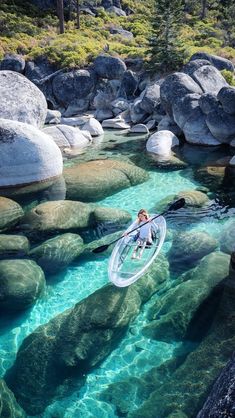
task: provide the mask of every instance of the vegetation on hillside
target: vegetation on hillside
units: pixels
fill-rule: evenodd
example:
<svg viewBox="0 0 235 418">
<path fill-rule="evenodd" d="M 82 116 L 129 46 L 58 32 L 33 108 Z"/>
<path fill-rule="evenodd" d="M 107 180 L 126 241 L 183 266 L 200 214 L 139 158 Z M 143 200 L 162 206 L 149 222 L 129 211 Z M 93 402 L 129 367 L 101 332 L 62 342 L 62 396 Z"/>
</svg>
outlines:
<svg viewBox="0 0 235 418">
<path fill-rule="evenodd" d="M 106 13 L 103 8 L 98 8 L 98 16 L 80 15 L 80 29 L 77 29 L 76 17 L 72 14 L 69 21 L 67 15 L 65 21 L 65 33 L 60 35 L 58 27 L 58 20 L 55 10 L 43 11 L 33 7 L 29 0 L 2 0 L 0 4 L 0 60 L 7 53 L 16 53 L 21 54 L 27 59 L 34 59 L 40 56 L 47 56 L 50 62 L 54 63 L 61 67 L 83 67 L 90 63 L 98 54 L 108 49 L 109 54 L 118 55 L 123 58 L 130 57 L 142 57 L 148 61 L 151 57 L 148 41 L 154 37 L 156 42 L 157 27 L 160 23 L 159 10 L 154 11 L 154 3 L 158 4 L 159 0 L 122 0 L 122 6 L 131 8 L 135 13 L 125 17 L 118 17 L 113 14 Z M 183 17 L 181 26 L 176 25 L 177 31 L 177 41 L 182 45 L 187 53 L 177 58 L 186 59 L 195 52 L 201 50 L 235 60 L 235 13 L 234 0 L 224 0 L 220 2 L 213 0 L 198 2 L 194 0 L 183 1 Z M 129 39 L 120 35 L 110 33 L 111 28 L 120 28 L 132 32 L 134 39 Z M 204 9 L 203 19 L 200 18 Z M 202 4 L 206 7 L 202 10 Z M 164 10 L 164 0 L 162 6 Z"/>
</svg>

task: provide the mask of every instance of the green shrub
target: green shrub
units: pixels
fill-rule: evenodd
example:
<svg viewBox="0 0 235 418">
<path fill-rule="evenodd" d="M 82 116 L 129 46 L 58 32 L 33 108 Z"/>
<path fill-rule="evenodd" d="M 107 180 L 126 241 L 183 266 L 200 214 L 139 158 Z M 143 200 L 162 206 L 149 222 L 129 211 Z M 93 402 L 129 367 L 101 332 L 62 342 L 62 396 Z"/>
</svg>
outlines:
<svg viewBox="0 0 235 418">
<path fill-rule="evenodd" d="M 234 76 L 232 72 L 224 69 L 224 70 L 221 71 L 221 73 L 229 85 L 234 86 L 235 86 L 235 80 Z"/>
</svg>

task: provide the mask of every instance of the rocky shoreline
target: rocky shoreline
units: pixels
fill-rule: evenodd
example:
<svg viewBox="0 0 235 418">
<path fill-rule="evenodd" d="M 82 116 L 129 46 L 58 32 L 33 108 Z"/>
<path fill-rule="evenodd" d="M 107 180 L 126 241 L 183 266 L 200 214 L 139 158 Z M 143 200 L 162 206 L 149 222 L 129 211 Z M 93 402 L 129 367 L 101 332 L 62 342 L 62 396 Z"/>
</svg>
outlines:
<svg viewBox="0 0 235 418">
<path fill-rule="evenodd" d="M 148 181 L 148 172 L 130 161 L 107 158 L 74 163 L 72 157 L 86 151 L 97 136 L 101 141 L 105 129 L 120 129 L 129 134 L 136 133 L 147 135 L 146 152 L 160 164 L 176 164 L 174 149 L 184 143 L 207 146 L 212 148 L 226 145 L 233 152 L 235 145 L 235 89 L 228 85 L 220 70 L 234 71 L 233 63 L 225 59 L 202 53 L 194 55 L 181 71 L 162 78 L 150 78 L 137 61 L 131 63 L 132 70 L 121 59 L 104 55 L 97 57 L 90 68 L 75 70 L 56 70 L 45 60 L 25 63 L 21 56 L 8 56 L 0 62 L 0 196 L 0 308 L 3 313 L 18 313 L 33 305 L 45 290 L 47 276 L 64 269 L 74 260 L 87 256 L 92 248 L 111 239 L 109 234 L 97 240 L 88 235 L 96 229 L 103 228 L 109 233 L 122 228 L 132 219 L 128 211 L 97 205 L 98 201 L 119 191 Z M 195 334 L 206 312 L 205 303 L 209 301 L 211 316 L 208 332 L 195 350 L 176 365 L 169 365 L 169 375 L 151 387 L 148 383 L 149 375 L 141 376 L 146 391 L 140 409 L 128 413 L 123 405 L 119 405 L 114 395 L 114 386 L 101 395 L 111 400 L 127 417 L 156 417 L 148 411 L 158 411 L 159 418 L 171 417 L 176 391 L 184 416 L 193 417 L 201 407 L 215 379 L 234 351 L 233 285 L 234 275 L 234 224 L 225 231 L 223 242 L 219 242 L 206 233 L 185 233 L 173 235 L 171 250 L 138 283 L 127 289 L 117 289 L 109 284 L 39 328 L 25 339 L 17 355 L 15 363 L 5 376 L 6 384 L 2 379 L 0 390 L 0 413 L 9 408 L 11 417 L 25 417 L 22 407 L 29 414 L 42 413 L 66 378 L 76 375 L 82 388 L 86 374 L 105 359 L 123 337 L 130 323 L 138 314 L 142 305 L 167 282 L 170 272 L 178 271 L 179 266 L 185 266 L 174 285 L 148 313 L 150 324 L 142 330 L 150 339 L 175 340 L 196 339 Z M 218 160 L 216 165 L 208 165 L 197 174 L 203 184 L 205 174 L 212 176 L 214 188 L 226 183 L 230 191 L 234 189 L 235 156 Z M 218 389 L 219 383 L 214 384 L 213 392 L 197 417 L 207 417 L 216 396 L 216 417 L 229 391 L 233 389 L 233 380 L 226 377 L 234 367 L 233 358 L 221 376 L 223 390 Z M 164 209 L 173 198 L 185 197 L 187 209 L 205 209 L 208 204 L 208 188 L 195 191 L 182 191 L 181 195 L 170 196 L 161 204 Z M 26 196 L 33 191 L 47 191 L 49 186 L 52 198 L 25 211 L 17 201 L 18 196 Z M 190 370 L 184 383 L 185 390 L 195 372 L 194 363 L 198 364 L 198 383 L 193 403 L 191 395 L 181 400 L 182 384 L 186 370 Z M 167 393 L 169 404 L 162 405 L 162 398 Z M 64 168 L 64 162 L 71 157 L 71 165 Z M 160 376 L 162 371 L 158 368 L 151 373 Z M 233 402 L 227 401 L 226 408 L 233 408 Z M 131 387 L 134 382 L 128 381 L 124 383 Z M 213 318 L 216 305 L 219 309 Z M 104 300 L 109 301 L 104 310 Z M 201 375 L 204 381 L 200 387 Z"/>
</svg>

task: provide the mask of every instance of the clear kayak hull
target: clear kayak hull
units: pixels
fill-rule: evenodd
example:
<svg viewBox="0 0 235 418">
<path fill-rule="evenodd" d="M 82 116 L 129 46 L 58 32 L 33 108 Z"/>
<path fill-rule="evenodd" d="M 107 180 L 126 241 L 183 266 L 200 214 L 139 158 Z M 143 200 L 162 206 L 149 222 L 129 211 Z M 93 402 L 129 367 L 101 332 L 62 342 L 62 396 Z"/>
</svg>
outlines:
<svg viewBox="0 0 235 418">
<path fill-rule="evenodd" d="M 112 252 L 109 262 L 108 270 L 109 280 L 117 286 L 120 287 L 125 287 L 130 285 L 140 278 L 144 274 L 155 259 L 160 251 L 160 250 L 165 239 L 166 231 L 166 222 L 163 216 L 160 216 L 152 221 L 151 224 L 153 235 L 153 242 L 145 247 L 141 259 L 133 259 L 132 257 L 134 249 L 137 244 L 135 240 L 136 233 L 137 231 L 126 236 L 117 242 Z M 135 228 L 136 225 L 134 221 L 126 231 L 126 233 Z M 158 216 L 153 214 L 151 218 Z"/>
</svg>

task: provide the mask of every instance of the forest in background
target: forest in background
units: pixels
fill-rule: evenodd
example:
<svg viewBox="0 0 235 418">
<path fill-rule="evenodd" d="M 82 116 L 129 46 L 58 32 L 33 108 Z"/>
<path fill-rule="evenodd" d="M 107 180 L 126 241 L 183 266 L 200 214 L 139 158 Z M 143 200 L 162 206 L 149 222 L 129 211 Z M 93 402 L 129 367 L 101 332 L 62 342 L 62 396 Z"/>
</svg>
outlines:
<svg viewBox="0 0 235 418">
<path fill-rule="evenodd" d="M 2 0 L 0 7 L 0 60 L 8 53 L 22 54 L 26 60 L 36 59 L 37 57 L 46 56 L 49 61 L 59 67 L 84 67 L 92 62 L 97 55 L 108 50 L 109 55 L 119 56 L 123 59 L 130 58 L 143 58 L 148 64 L 154 49 L 158 50 L 166 40 L 157 39 L 160 33 L 167 29 L 179 52 L 180 61 L 187 61 L 190 56 L 199 51 L 203 51 L 230 59 L 235 61 L 235 0 L 220 1 L 206 0 L 199 2 L 195 0 L 182 1 L 176 0 L 125 0 L 121 1 L 122 9 L 128 8 L 134 12 L 126 16 L 117 16 L 113 13 L 108 13 L 103 7 L 99 7 L 102 2 L 91 0 L 85 3 L 80 0 L 79 5 L 96 6 L 97 16 L 80 13 L 78 27 L 76 7 L 69 10 L 65 6 L 64 11 L 65 20 L 64 27 L 64 33 L 60 34 L 58 17 L 56 7 L 49 10 L 45 10 L 32 4 L 30 0 Z M 111 33 L 113 28 L 121 28 L 132 33 L 134 38 L 128 38 L 121 35 Z M 177 11 L 180 3 L 182 14 L 170 15 L 170 10 Z M 166 28 L 166 16 L 169 18 Z M 177 59 L 174 67 L 177 69 Z M 165 54 L 164 47 L 161 53 Z"/>
</svg>

